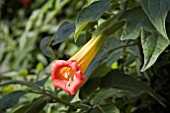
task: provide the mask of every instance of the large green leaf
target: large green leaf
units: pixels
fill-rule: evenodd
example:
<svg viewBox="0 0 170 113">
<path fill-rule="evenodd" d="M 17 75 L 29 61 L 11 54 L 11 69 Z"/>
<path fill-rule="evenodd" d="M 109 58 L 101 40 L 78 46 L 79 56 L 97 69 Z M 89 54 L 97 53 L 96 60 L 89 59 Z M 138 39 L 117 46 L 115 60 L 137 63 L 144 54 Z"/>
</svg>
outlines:
<svg viewBox="0 0 170 113">
<path fill-rule="evenodd" d="M 110 0 L 99 0 L 101 1 L 93 2 L 92 4 L 85 8 L 80 11 L 78 17 L 77 15 L 76 24 L 75 38 L 75 42 L 77 40 L 80 33 L 86 26 L 89 22 L 93 22 L 98 20 L 103 14 L 104 12 L 110 8 Z"/>
<path fill-rule="evenodd" d="M 54 40 L 52 43 L 52 45 L 58 44 L 59 43 L 63 41 L 69 37 L 75 30 L 75 23 L 63 22 L 65 23 L 61 24 L 57 31 L 55 33 L 53 37 L 53 41 Z"/>
<path fill-rule="evenodd" d="M 7 109 L 12 107 L 16 105 L 17 104 L 18 104 L 20 98 L 28 92 L 24 91 L 15 91 L 13 92 L 12 92 L 4 96 L 0 99 L 0 109 Z"/>
<path fill-rule="evenodd" d="M 143 9 L 149 18 L 151 22 L 155 27 L 164 37 L 165 38 L 167 38 L 166 30 L 165 25 L 165 21 L 167 14 L 170 9 L 170 0 L 141 0 L 142 9 Z"/>
<path fill-rule="evenodd" d="M 120 18 L 122 19 L 126 19 L 127 23 L 123 32 L 123 34 L 121 38 L 124 40 L 125 39 L 135 39 L 140 36 L 140 34 L 140 33 L 142 29 L 148 32 L 148 34 L 149 35 L 142 36 L 141 36 L 143 52 L 144 54 L 144 64 L 142 69 L 140 70 L 143 71 L 144 71 L 152 66 L 155 62 L 159 56 L 165 49 L 169 44 L 169 39 L 166 38 L 162 36 L 156 31 L 155 27 L 151 24 L 149 19 L 146 14 L 145 14 L 141 8 L 142 7 L 139 7 L 132 9 L 123 14 L 124 15 Z M 147 41 L 145 43 L 145 40 L 149 40 Z M 141 34 L 141 35 L 145 35 L 143 34 Z M 149 33 L 151 34 L 150 36 Z"/>
<path fill-rule="evenodd" d="M 102 89 L 94 95 L 93 99 L 91 100 L 91 104 L 96 105 L 102 104 L 104 100 L 110 97 L 112 97 L 114 99 L 118 97 L 122 97 L 126 95 L 125 91 L 120 90 L 118 89 L 111 88 L 107 89 Z"/>
<path fill-rule="evenodd" d="M 136 7 L 138 8 L 134 8 L 125 12 L 120 18 L 121 19 L 125 19 L 126 21 L 126 25 L 123 32 L 121 39 L 123 40 L 128 39 L 136 39 L 139 35 L 140 30 L 141 32 L 141 28 L 143 28 L 148 30 L 152 30 L 154 29 L 147 16 L 143 11 L 141 8 L 142 7 Z"/>
<path fill-rule="evenodd" d="M 123 90 L 129 90 L 133 92 L 134 93 L 138 93 L 146 90 L 150 90 L 150 89 L 146 84 L 139 82 L 134 78 L 133 78 L 128 75 L 123 74 L 119 71 L 117 70 L 113 70 L 115 71 L 110 72 L 104 77 L 101 79 L 100 86 L 102 88 L 117 88 Z"/>
<path fill-rule="evenodd" d="M 106 105 L 98 106 L 94 107 L 89 113 L 120 113 L 120 112 L 116 106 L 111 104 L 110 105 Z"/>
<path fill-rule="evenodd" d="M 107 75 L 102 78 L 100 84 L 100 88 L 115 88 L 127 91 L 130 91 L 132 94 L 137 95 L 144 93 L 147 93 L 157 100 L 161 105 L 165 106 L 163 102 L 162 103 L 162 98 L 155 93 L 149 86 L 142 82 L 138 81 L 134 78 L 128 75 L 126 75 L 117 70 L 113 70 L 113 71 L 108 73 Z"/>
<path fill-rule="evenodd" d="M 145 12 L 149 18 L 151 22 L 157 30 L 160 33 L 151 32 L 153 33 L 147 33 L 146 31 L 142 31 L 142 44 L 144 56 L 144 64 L 141 70 L 142 71 L 144 71 L 154 64 L 154 63 L 158 57 L 165 49 L 169 44 L 169 40 L 166 32 L 165 23 L 166 17 L 170 8 L 170 0 L 142 0 L 141 2 L 142 8 Z"/>
<path fill-rule="evenodd" d="M 165 49 L 168 45 L 169 44 L 167 40 L 168 39 L 165 39 L 162 35 L 155 32 L 153 32 L 151 33 L 144 30 L 142 30 L 141 37 L 142 46 L 144 55 L 144 63 L 142 68 L 141 71 L 144 71 L 152 66 L 159 56 Z"/>
</svg>

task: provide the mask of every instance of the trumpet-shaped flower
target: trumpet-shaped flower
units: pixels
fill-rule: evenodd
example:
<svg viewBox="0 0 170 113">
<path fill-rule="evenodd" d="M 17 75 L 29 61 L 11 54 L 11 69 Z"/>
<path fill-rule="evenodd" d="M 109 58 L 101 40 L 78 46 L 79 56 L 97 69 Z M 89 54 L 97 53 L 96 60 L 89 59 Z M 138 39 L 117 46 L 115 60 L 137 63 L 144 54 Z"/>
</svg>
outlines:
<svg viewBox="0 0 170 113">
<path fill-rule="evenodd" d="M 70 94 L 75 94 L 80 86 L 84 83 L 86 78 L 84 74 L 88 66 L 98 51 L 102 43 L 105 38 L 105 36 L 101 35 L 97 35 L 99 36 L 95 36 L 84 45 L 76 54 L 67 61 L 61 60 L 55 60 L 53 63 L 51 68 L 52 82 L 55 88 L 60 88 L 66 92 Z"/>
</svg>

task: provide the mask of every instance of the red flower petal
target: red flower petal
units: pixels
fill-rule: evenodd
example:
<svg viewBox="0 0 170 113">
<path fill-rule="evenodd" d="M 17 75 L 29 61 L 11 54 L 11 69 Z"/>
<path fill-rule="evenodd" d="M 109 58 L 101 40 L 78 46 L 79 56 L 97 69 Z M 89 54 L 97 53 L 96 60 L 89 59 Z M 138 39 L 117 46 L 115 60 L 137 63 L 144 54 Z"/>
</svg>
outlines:
<svg viewBox="0 0 170 113">
<path fill-rule="evenodd" d="M 80 86 L 84 83 L 85 79 L 85 76 L 79 68 L 76 61 L 74 60 L 70 60 L 66 61 L 62 60 L 57 60 L 53 62 L 51 69 L 52 79 L 51 77 L 54 86 L 58 88 L 60 88 L 66 92 L 70 94 L 75 94 Z"/>
</svg>

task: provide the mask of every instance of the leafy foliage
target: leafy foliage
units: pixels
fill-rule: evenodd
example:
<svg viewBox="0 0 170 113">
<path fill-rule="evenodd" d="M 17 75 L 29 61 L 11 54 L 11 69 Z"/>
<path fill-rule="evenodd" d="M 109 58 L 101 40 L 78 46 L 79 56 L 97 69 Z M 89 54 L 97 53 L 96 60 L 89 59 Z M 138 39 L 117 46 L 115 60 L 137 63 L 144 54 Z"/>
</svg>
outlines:
<svg viewBox="0 0 170 113">
<path fill-rule="evenodd" d="M 89 22 L 93 22 L 99 20 L 99 19 L 102 15 L 103 13 L 109 9 L 110 4 L 110 0 L 100 0 L 102 1 L 98 1 L 93 3 L 87 7 L 80 11 L 79 15 L 77 16 L 76 23 L 75 39 L 76 41 L 81 31 L 86 27 Z M 95 9 L 97 8 L 98 10 Z"/>
<path fill-rule="evenodd" d="M 47 0 L 30 0 L 29 2 L 25 0 L 1 0 L 0 3 L 0 75 L 0 112 L 21 113 L 29 113 L 33 112 L 42 113 L 112 113 L 167 113 L 166 110 L 170 105 L 170 89 L 169 85 L 170 77 L 170 49 L 169 45 L 170 33 L 170 0 Z M 94 36 L 103 34 L 106 37 L 99 51 L 89 66 L 85 73 L 87 80 L 81 87 L 76 95 L 68 95 L 60 89 L 53 87 L 50 78 L 50 68 L 52 60 L 60 59 L 67 60 L 72 56 L 90 39 Z"/>
<path fill-rule="evenodd" d="M 19 98 L 27 93 L 28 92 L 22 91 L 17 91 L 13 92 L 4 96 L 0 101 L 0 108 L 3 109 L 7 109 L 13 107 L 14 107 L 14 105 L 18 104 L 19 100 Z"/>
</svg>

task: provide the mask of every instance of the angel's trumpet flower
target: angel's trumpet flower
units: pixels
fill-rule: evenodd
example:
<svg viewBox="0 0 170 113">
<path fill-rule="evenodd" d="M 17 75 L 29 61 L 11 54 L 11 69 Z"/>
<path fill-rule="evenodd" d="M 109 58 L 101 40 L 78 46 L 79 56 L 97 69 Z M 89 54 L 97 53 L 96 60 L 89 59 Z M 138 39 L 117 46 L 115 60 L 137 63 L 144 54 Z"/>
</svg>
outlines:
<svg viewBox="0 0 170 113">
<path fill-rule="evenodd" d="M 66 92 L 70 94 L 75 94 L 80 86 L 84 83 L 86 78 L 84 74 L 88 66 L 98 51 L 103 42 L 105 38 L 105 36 L 101 35 L 97 35 L 99 36 L 95 36 L 84 45 L 76 54 L 67 61 L 61 60 L 55 60 L 52 65 L 51 69 L 52 81 L 53 85 L 57 88 L 60 88 Z"/>
</svg>

